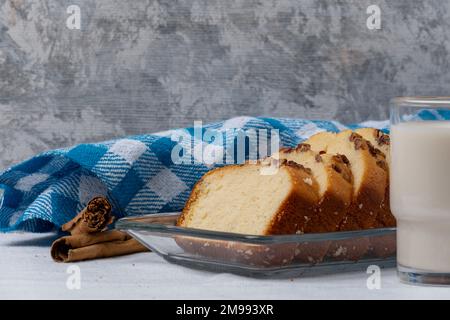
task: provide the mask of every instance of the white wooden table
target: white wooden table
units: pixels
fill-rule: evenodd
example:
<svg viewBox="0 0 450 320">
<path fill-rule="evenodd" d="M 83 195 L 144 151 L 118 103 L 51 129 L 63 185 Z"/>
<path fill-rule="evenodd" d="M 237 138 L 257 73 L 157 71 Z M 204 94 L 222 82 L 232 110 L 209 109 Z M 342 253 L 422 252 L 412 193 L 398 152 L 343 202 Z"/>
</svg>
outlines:
<svg viewBox="0 0 450 320">
<path fill-rule="evenodd" d="M 0 234 L 0 299 L 215 299 L 313 299 L 317 298 L 334 299 L 338 298 L 349 299 L 434 299 L 444 298 L 450 299 L 450 288 L 420 287 L 401 284 L 397 279 L 394 269 L 381 270 L 381 289 L 368 290 L 366 283 L 368 275 L 364 272 L 279 280 L 265 280 L 248 278 L 227 274 L 219 274 L 188 269 L 177 265 L 171 265 L 153 253 L 144 253 L 115 258 L 69 264 L 59 264 L 52 261 L 48 251 L 55 234 L 36 234 L 14 233 L 12 234 Z M 68 267 L 75 265 L 79 267 L 81 278 L 81 289 L 67 289 L 66 281 L 71 275 L 67 273 Z"/>
</svg>

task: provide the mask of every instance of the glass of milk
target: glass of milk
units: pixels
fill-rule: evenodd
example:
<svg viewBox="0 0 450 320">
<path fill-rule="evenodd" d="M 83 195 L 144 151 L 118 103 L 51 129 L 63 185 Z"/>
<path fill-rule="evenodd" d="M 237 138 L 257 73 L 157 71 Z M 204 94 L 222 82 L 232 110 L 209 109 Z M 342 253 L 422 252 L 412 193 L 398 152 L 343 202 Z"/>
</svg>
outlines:
<svg viewBox="0 0 450 320">
<path fill-rule="evenodd" d="M 393 99 L 391 110 L 391 154 L 390 177 L 390 203 L 392 211 L 397 220 L 397 253 L 398 273 L 402 282 L 421 284 L 450 285 L 450 97 L 403 97 Z"/>
</svg>

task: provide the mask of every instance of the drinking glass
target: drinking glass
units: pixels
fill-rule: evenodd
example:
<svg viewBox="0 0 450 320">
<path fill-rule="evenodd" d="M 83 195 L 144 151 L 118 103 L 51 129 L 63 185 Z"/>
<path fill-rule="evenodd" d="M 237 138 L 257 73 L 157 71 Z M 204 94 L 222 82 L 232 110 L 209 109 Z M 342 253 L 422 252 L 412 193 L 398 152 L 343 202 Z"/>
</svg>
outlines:
<svg viewBox="0 0 450 320">
<path fill-rule="evenodd" d="M 392 211 L 397 220 L 397 258 L 398 274 L 401 281 L 415 284 L 450 285 L 450 97 L 402 97 L 393 99 L 391 106 L 391 149 L 390 182 L 390 203 Z"/>
</svg>

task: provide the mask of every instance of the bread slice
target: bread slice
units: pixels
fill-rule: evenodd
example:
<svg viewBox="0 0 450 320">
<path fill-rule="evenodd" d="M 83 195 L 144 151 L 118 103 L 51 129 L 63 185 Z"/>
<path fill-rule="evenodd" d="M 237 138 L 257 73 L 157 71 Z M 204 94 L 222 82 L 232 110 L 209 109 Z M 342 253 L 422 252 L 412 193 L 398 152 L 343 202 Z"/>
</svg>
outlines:
<svg viewBox="0 0 450 320">
<path fill-rule="evenodd" d="M 377 150 L 360 135 L 349 130 L 345 130 L 337 134 L 326 132 L 320 132 L 304 142 L 311 145 L 311 149 L 318 152 L 325 152 L 329 154 L 344 154 L 349 161 L 353 177 L 353 190 L 352 203 L 349 208 L 346 218 L 340 226 L 340 230 L 351 230 L 368 229 L 377 227 L 377 214 L 380 210 L 380 206 L 383 202 L 388 181 L 388 171 L 386 161 L 377 154 Z"/>
<path fill-rule="evenodd" d="M 383 152 L 386 158 L 386 161 L 389 166 L 390 162 L 390 136 L 382 132 L 381 130 L 373 128 L 359 128 L 354 131 L 372 144 L 376 148 Z"/>
<path fill-rule="evenodd" d="M 303 143 L 294 148 L 283 148 L 276 154 L 271 157 L 293 161 L 310 169 L 312 174 L 317 182 L 319 187 L 319 201 L 317 211 L 319 212 L 307 226 L 305 232 L 310 232 L 314 225 L 319 225 L 324 228 L 319 232 L 332 232 L 337 231 L 351 203 L 352 197 L 352 174 L 348 164 L 348 159 L 344 156 L 340 155 L 320 154 L 311 150 L 311 145 Z"/>
<path fill-rule="evenodd" d="M 320 153 L 327 150 L 329 144 L 330 145 L 335 140 L 336 134 L 336 133 L 325 131 L 317 133 L 311 136 L 308 140 L 304 141 L 305 144 L 309 144 L 311 146 L 311 150 Z"/>
<path fill-rule="evenodd" d="M 365 139 L 370 142 L 373 146 L 379 150 L 384 154 L 388 168 L 390 165 L 390 136 L 384 133 L 380 130 L 373 128 L 360 128 L 355 130 L 355 132 L 361 135 Z M 385 194 L 385 198 L 381 205 L 381 210 L 377 216 L 377 220 L 380 227 L 396 227 L 396 220 L 392 213 L 390 209 L 389 201 L 389 185 L 388 183 Z"/>
<path fill-rule="evenodd" d="M 333 232 L 338 230 L 341 223 L 344 218 L 352 198 L 352 175 L 348 166 L 348 162 L 345 156 L 322 154 L 312 151 L 309 144 L 300 144 L 294 148 L 283 148 L 277 153 L 272 155 L 273 158 L 293 161 L 310 169 L 312 174 L 317 182 L 319 187 L 319 201 L 317 205 L 317 212 L 308 223 L 305 229 L 305 233 L 318 232 Z M 321 262 L 326 255 L 330 247 L 331 241 L 317 241 L 315 242 L 303 242 L 299 244 L 295 252 L 294 261 L 305 263 L 316 263 Z"/>
<path fill-rule="evenodd" d="M 226 166 L 210 171 L 196 184 L 178 221 L 178 226 L 200 229 L 256 235 L 292 234 L 305 232 L 307 224 L 316 214 L 315 208 L 319 200 L 318 191 L 319 187 L 310 170 L 292 161 L 281 161 L 278 170 L 273 174 L 267 174 L 263 171 L 271 164 L 265 163 Z M 321 230 L 318 225 L 314 230 Z"/>
<path fill-rule="evenodd" d="M 359 128 L 354 131 L 359 134 L 384 154 L 388 167 L 390 167 L 390 136 L 375 128 Z M 395 254 L 396 246 L 395 238 L 390 235 L 373 237 L 370 242 L 371 250 L 376 257 L 387 257 Z M 377 216 L 378 227 L 396 227 L 396 220 L 390 209 L 390 196 L 389 183 L 386 188 L 384 201 L 382 202 L 380 210 Z"/>
</svg>

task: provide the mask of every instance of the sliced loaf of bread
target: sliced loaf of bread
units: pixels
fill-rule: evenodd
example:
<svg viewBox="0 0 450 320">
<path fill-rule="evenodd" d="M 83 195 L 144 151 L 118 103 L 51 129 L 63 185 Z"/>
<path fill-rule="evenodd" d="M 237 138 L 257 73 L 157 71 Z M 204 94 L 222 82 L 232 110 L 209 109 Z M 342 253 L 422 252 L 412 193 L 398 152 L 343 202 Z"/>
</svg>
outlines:
<svg viewBox="0 0 450 320">
<path fill-rule="evenodd" d="M 388 165 L 390 164 L 390 136 L 382 132 L 381 130 L 373 128 L 359 128 L 354 131 L 372 144 L 376 148 L 383 152 L 386 158 Z"/>
<path fill-rule="evenodd" d="M 322 132 L 313 136 L 304 143 L 311 144 L 311 149 L 317 152 L 324 152 L 331 155 L 338 154 L 345 155 L 349 162 L 353 177 L 353 193 L 352 202 L 347 215 L 340 227 L 340 230 L 349 230 L 368 229 L 377 227 L 377 215 L 380 210 L 380 207 L 385 197 L 385 192 L 388 182 L 388 170 L 386 162 L 372 145 L 360 135 L 350 130 L 346 130 L 339 133 Z"/>
<path fill-rule="evenodd" d="M 190 197 L 178 221 L 178 226 L 200 229 L 256 235 L 266 235 L 304 233 L 308 223 L 318 213 L 315 209 L 319 200 L 319 187 L 310 170 L 294 162 L 286 161 L 280 161 L 278 169 L 274 174 L 267 174 L 267 166 L 272 165 L 267 163 L 232 165 L 215 169 L 207 173 L 194 187 Z M 310 231 L 315 232 L 322 230 L 322 226 L 316 226 Z"/>
<path fill-rule="evenodd" d="M 348 164 L 348 160 L 345 156 L 341 155 L 320 154 L 311 150 L 311 145 L 303 143 L 294 148 L 283 148 L 277 153 L 271 156 L 272 157 L 296 162 L 311 170 L 311 172 L 318 184 L 319 190 L 319 201 L 317 211 L 317 215 L 314 216 L 312 221 L 306 227 L 305 232 L 310 232 L 314 225 L 324 228 L 319 232 L 330 232 L 337 231 L 344 218 L 352 199 L 352 174 Z"/>
<path fill-rule="evenodd" d="M 319 188 L 319 202 L 317 205 L 317 214 L 312 217 L 305 229 L 305 233 L 318 232 L 331 232 L 338 231 L 340 226 L 346 215 L 352 199 L 352 174 L 345 156 L 324 154 L 320 154 L 311 150 L 310 144 L 300 144 L 294 148 L 283 148 L 271 157 L 293 161 L 306 167 L 311 169 L 311 172 L 318 184 Z M 331 242 L 327 241 L 318 241 L 316 242 L 303 242 L 298 245 L 295 252 L 294 260 L 303 263 L 317 263 L 323 260 L 329 251 Z"/>
<path fill-rule="evenodd" d="M 361 135 L 365 139 L 370 142 L 373 146 L 379 150 L 384 154 L 388 168 L 390 165 L 390 139 L 389 135 L 384 133 L 380 130 L 373 128 L 361 128 L 354 131 Z M 377 220 L 380 227 L 392 227 L 396 226 L 396 220 L 392 213 L 390 209 L 389 200 L 389 185 L 388 183 L 385 194 L 385 198 L 381 205 L 381 210 L 377 216 Z"/>
</svg>

